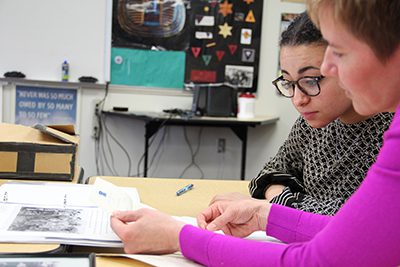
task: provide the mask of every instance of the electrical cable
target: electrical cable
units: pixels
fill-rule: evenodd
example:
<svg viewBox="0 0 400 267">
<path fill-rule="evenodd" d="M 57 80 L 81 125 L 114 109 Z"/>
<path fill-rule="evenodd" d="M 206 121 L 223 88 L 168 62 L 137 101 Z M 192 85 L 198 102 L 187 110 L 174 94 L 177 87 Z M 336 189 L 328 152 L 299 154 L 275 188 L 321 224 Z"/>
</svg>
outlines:
<svg viewBox="0 0 400 267">
<path fill-rule="evenodd" d="M 166 123 L 174 116 L 173 114 L 169 114 L 169 117 L 163 120 L 161 124 L 158 127 L 156 131 L 153 135 L 148 145 L 148 150 L 149 150 L 151 146 L 158 134 L 160 129 L 165 126 Z M 140 172 L 140 166 L 142 162 L 144 159 L 145 155 L 145 151 L 144 151 L 138 162 L 137 167 L 137 173 L 135 176 L 139 177 L 142 175 L 144 175 L 144 172 Z M 149 170 L 149 167 L 147 165 L 146 172 Z"/>
<path fill-rule="evenodd" d="M 100 139 L 100 162 L 103 167 L 103 174 L 105 174 L 106 173 L 105 166 L 111 174 L 111 175 L 115 176 L 115 175 L 112 171 L 112 169 L 110 165 L 106 156 L 105 155 L 104 140 L 103 142 L 104 136 L 101 141 Z"/>
<path fill-rule="evenodd" d="M 99 151 L 100 153 L 99 143 L 97 139 L 95 139 L 95 159 L 96 171 L 97 175 L 99 175 L 103 172 L 100 171 L 100 166 Z"/>
<path fill-rule="evenodd" d="M 157 129 L 157 131 L 153 135 L 148 145 L 148 150 L 149 150 L 156 138 L 161 128 L 163 128 L 168 121 L 174 116 L 173 114 L 169 114 L 169 117 L 162 122 Z M 143 160 L 144 160 L 145 152 L 144 152 L 138 162 L 137 169 L 137 176 L 143 175 L 144 173 L 145 172 L 141 173 L 140 170 L 140 165 Z M 150 170 L 149 169 L 149 166 L 148 164 L 146 171 Z"/>
<path fill-rule="evenodd" d="M 111 132 L 106 124 L 106 116 L 102 112 L 104 107 L 105 101 L 108 95 L 109 89 L 109 82 L 106 82 L 105 94 L 102 100 L 96 104 L 96 110 L 95 114 L 98 122 L 98 132 L 95 138 L 95 148 L 96 166 L 96 170 L 99 175 L 104 172 L 104 164 L 112 174 L 118 176 L 118 172 L 115 168 L 115 162 L 109 137 L 121 148 L 127 157 L 128 161 L 128 177 L 131 172 L 132 162 L 130 156 L 128 152 Z M 111 165 L 107 159 L 107 155 L 109 155 L 111 161 Z M 108 152 L 106 154 L 106 148 Z"/>
<path fill-rule="evenodd" d="M 104 134 L 105 132 L 103 142 L 105 141 L 106 149 L 107 149 L 107 153 L 104 153 L 103 155 L 105 159 L 107 154 L 108 155 L 110 159 L 111 163 L 110 164 L 111 170 L 112 175 L 117 176 L 119 176 L 117 171 L 115 168 L 114 154 L 113 154 L 111 146 L 109 139 L 109 134 L 108 129 L 106 125 L 106 121 L 107 117 L 104 116 L 103 123 L 103 129 L 105 129 Z M 103 115 L 102 116 L 103 118 Z"/>
<path fill-rule="evenodd" d="M 149 172 L 153 165 L 153 163 L 159 152 L 162 145 L 164 144 L 166 135 L 167 135 L 167 128 L 165 127 L 163 127 L 163 133 L 159 141 L 156 149 L 152 156 L 151 160 L 150 161 L 150 165 L 149 163 L 148 170 L 149 170 Z M 161 155 L 160 156 L 157 162 L 159 162 Z"/>
<path fill-rule="evenodd" d="M 195 151 L 193 151 L 193 149 L 191 145 L 187 135 L 187 131 L 186 127 L 183 127 L 184 135 L 185 140 L 188 145 L 191 155 L 191 160 L 190 164 L 186 167 L 178 177 L 181 178 L 182 178 L 185 172 L 193 166 L 197 168 L 200 172 L 201 173 L 201 177 L 199 178 L 203 179 L 204 177 L 204 173 L 200 166 L 195 162 L 195 159 L 199 151 L 200 147 L 202 131 L 203 131 L 203 127 L 201 127 L 198 133 L 198 138 L 197 147 Z"/>
<path fill-rule="evenodd" d="M 108 161 L 105 151 L 104 144 L 105 135 L 106 133 L 102 130 L 101 138 L 99 139 L 100 145 L 100 158 L 105 165 L 108 169 L 112 175 L 116 176 L 116 175 L 113 171 L 113 169 Z M 102 126 L 101 126 L 103 129 L 104 122 L 105 121 L 101 120 Z"/>
<path fill-rule="evenodd" d="M 123 146 L 111 132 L 107 126 L 106 121 L 106 119 L 104 119 L 104 127 L 108 136 L 109 135 L 114 142 L 118 145 L 125 154 L 127 156 L 128 164 L 128 176 L 130 175 L 132 166 L 131 167 L 132 163 L 131 158 L 128 152 Z M 114 171 L 115 169 L 112 150 L 108 141 L 107 140 L 109 148 L 111 156 L 112 156 L 112 165 Z M 116 172 L 117 174 L 119 173 L 117 172 Z"/>
<path fill-rule="evenodd" d="M 109 89 L 109 84 L 111 84 L 107 81 L 105 85 L 105 93 L 103 98 L 100 102 L 96 104 L 95 114 L 97 121 L 97 123 L 98 127 L 97 132 L 94 137 L 95 141 L 95 157 L 96 171 L 98 175 L 100 175 L 105 172 L 103 167 L 101 170 L 101 157 L 100 152 L 101 154 L 101 148 L 100 139 L 102 135 L 102 123 L 101 112 L 103 109 L 105 101 L 108 95 Z"/>
<path fill-rule="evenodd" d="M 157 172 L 160 165 L 160 162 L 165 150 L 165 139 L 169 136 L 170 130 L 170 128 L 168 127 L 164 127 L 164 133 L 159 143 L 159 147 L 156 149 L 161 151 L 157 151 L 157 156 L 155 159 L 156 162 L 154 164 L 155 166 L 152 172 L 151 176 L 154 177 L 158 177 L 153 175 Z"/>
</svg>

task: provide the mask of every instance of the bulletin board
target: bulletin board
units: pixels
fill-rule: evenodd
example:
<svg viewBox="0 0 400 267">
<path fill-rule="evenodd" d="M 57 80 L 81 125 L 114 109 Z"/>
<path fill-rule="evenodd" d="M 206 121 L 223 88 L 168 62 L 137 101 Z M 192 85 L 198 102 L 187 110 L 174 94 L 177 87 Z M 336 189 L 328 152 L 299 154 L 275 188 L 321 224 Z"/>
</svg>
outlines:
<svg viewBox="0 0 400 267">
<path fill-rule="evenodd" d="M 191 16 L 190 27 L 192 31 L 190 42 L 190 46 L 186 54 L 185 83 L 222 83 L 230 85 L 237 88 L 242 91 L 247 91 L 254 92 L 257 90 L 262 18 L 263 0 L 225 0 L 223 1 L 192 1 L 192 8 L 193 16 Z"/>
<path fill-rule="evenodd" d="M 117 84 L 175 89 L 191 88 L 196 85 L 228 84 L 242 91 L 257 92 L 261 32 L 263 0 L 194 0 L 190 1 L 176 0 L 163 1 L 155 0 L 113 0 L 111 64 L 111 84 Z"/>
</svg>

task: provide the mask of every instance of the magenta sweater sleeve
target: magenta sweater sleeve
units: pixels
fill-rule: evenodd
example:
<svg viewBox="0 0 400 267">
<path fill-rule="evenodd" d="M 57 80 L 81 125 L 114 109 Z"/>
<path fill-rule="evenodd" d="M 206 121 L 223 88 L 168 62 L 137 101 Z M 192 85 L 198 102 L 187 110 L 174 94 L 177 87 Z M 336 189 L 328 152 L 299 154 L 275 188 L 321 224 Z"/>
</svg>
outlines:
<svg viewBox="0 0 400 267">
<path fill-rule="evenodd" d="M 288 243 L 308 241 L 326 226 L 332 217 L 328 216 L 310 213 L 279 205 L 272 205 L 272 206 L 268 220 L 267 235 L 277 238 L 283 242 Z"/>
<path fill-rule="evenodd" d="M 384 144 L 375 163 L 368 172 L 367 176 L 359 188 L 333 218 L 328 221 L 325 217 L 307 215 L 295 212 L 293 216 L 288 216 L 288 210 L 273 206 L 268 222 L 273 224 L 271 231 L 281 235 L 291 241 L 298 239 L 305 241 L 286 244 L 280 244 L 252 241 L 216 234 L 190 226 L 185 226 L 180 233 L 180 242 L 182 253 L 188 258 L 208 266 L 368 266 L 400 266 L 400 202 L 399 198 L 400 188 L 400 112 L 397 112 L 390 128 L 385 135 Z M 319 232 L 311 229 L 312 225 L 323 226 Z M 295 222 L 289 223 L 285 222 L 285 217 L 291 220 L 295 218 Z"/>
</svg>

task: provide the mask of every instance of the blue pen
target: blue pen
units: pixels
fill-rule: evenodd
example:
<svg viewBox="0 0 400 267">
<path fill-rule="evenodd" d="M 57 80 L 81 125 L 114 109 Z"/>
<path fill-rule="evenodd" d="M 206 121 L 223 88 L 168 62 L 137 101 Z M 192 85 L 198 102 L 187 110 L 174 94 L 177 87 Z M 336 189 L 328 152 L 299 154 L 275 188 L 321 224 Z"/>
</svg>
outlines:
<svg viewBox="0 0 400 267">
<path fill-rule="evenodd" d="M 194 185 L 192 184 L 190 184 L 180 189 L 176 192 L 176 195 L 179 196 L 187 192 L 192 189 L 193 189 Z"/>
<path fill-rule="evenodd" d="M 99 190 L 98 194 L 101 196 L 107 197 L 106 196 L 108 195 L 104 192 Z"/>
</svg>

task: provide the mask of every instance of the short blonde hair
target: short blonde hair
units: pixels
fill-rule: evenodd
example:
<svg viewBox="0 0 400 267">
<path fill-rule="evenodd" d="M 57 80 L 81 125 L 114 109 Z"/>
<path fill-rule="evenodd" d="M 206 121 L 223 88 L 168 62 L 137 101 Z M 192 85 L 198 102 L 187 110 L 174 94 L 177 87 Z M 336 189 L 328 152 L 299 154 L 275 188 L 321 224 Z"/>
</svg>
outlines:
<svg viewBox="0 0 400 267">
<path fill-rule="evenodd" d="M 383 61 L 387 60 L 393 54 L 400 44 L 400 0 L 307 0 L 307 8 L 313 22 L 319 26 L 319 19 L 318 14 L 321 7 L 327 7 L 332 8 L 334 18 L 342 23 L 347 29 L 351 33 L 358 39 L 369 45 L 379 59 Z"/>
</svg>

